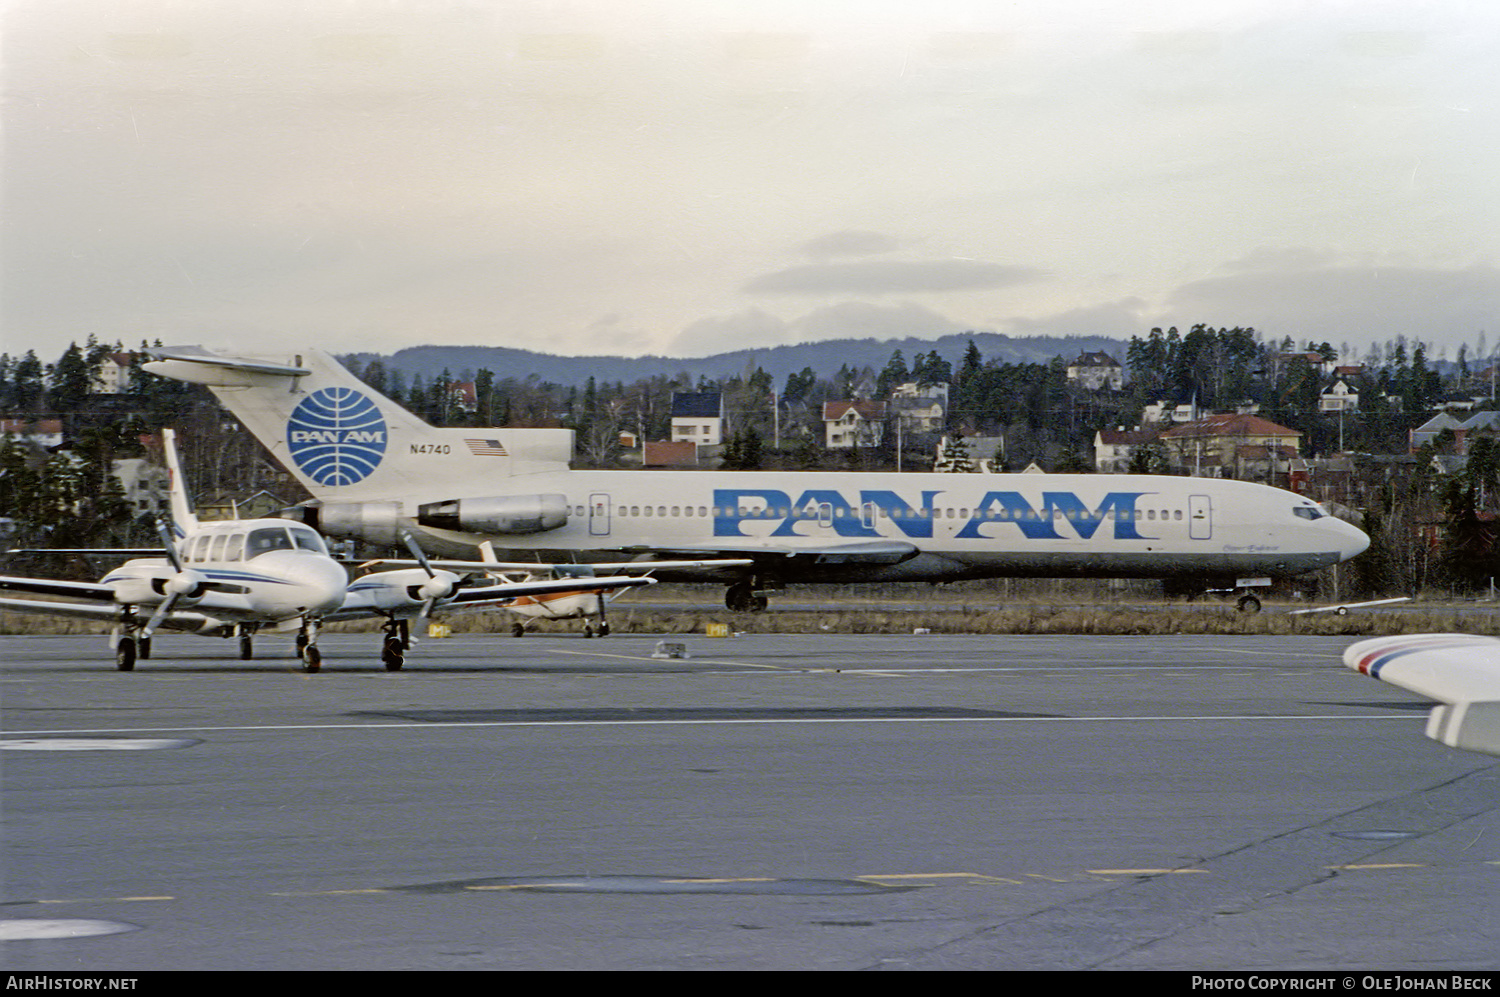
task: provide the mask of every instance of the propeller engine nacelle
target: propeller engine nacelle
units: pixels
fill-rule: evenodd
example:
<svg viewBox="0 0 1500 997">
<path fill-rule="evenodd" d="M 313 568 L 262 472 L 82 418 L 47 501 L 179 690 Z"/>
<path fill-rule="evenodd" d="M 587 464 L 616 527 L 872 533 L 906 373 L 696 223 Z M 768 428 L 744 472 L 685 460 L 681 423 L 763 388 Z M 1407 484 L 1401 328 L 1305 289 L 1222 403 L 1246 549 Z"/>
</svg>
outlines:
<svg viewBox="0 0 1500 997">
<path fill-rule="evenodd" d="M 553 530 L 565 525 L 569 512 L 568 500 L 562 493 L 471 498 L 419 505 L 416 522 L 423 527 L 478 534 L 501 535 L 533 534 Z"/>
<path fill-rule="evenodd" d="M 209 589 L 207 581 L 202 575 L 193 570 L 173 571 L 169 573 L 164 568 L 162 574 L 143 577 L 139 576 L 127 579 L 116 585 L 114 595 L 115 601 L 123 605 L 149 605 L 161 603 L 171 597 L 175 606 L 180 608 L 193 605 L 200 601 Z"/>
</svg>

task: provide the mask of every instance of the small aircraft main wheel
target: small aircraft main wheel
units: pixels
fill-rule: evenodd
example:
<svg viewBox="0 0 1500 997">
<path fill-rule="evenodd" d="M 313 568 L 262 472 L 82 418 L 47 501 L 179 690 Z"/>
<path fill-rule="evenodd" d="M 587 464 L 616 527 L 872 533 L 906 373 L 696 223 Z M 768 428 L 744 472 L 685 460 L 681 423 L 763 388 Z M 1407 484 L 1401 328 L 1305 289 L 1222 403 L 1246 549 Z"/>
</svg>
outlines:
<svg viewBox="0 0 1500 997">
<path fill-rule="evenodd" d="M 382 648 L 381 659 L 387 671 L 398 671 L 404 666 L 404 655 L 400 638 L 395 635 L 386 639 Z"/>
<path fill-rule="evenodd" d="M 149 659 L 151 655 L 151 638 L 147 637 L 139 640 L 138 645 L 137 657 L 141 660 Z"/>
<path fill-rule="evenodd" d="M 520 623 L 513 623 L 511 629 L 512 636 L 518 638 L 525 635 L 525 627 Z"/>
<path fill-rule="evenodd" d="M 295 646 L 298 657 L 305 659 L 310 642 L 307 632 L 299 632 L 296 637 L 295 642 Z"/>
<path fill-rule="evenodd" d="M 321 665 L 321 653 L 316 645 L 308 645 L 304 650 L 302 655 L 306 672 L 315 673 L 320 671 Z"/>
<path fill-rule="evenodd" d="M 1237 607 L 1240 612 L 1249 613 L 1256 613 L 1260 612 L 1262 607 L 1259 599 L 1252 595 L 1244 595 L 1238 600 Z"/>
<path fill-rule="evenodd" d="M 601 621 L 598 630 L 599 637 L 605 637 L 611 634 L 611 628 L 607 621 Z"/>
<path fill-rule="evenodd" d="M 116 657 L 117 669 L 121 671 L 133 671 L 137 655 L 137 647 L 135 639 L 130 637 L 121 637 L 118 641 L 116 647 Z"/>
<path fill-rule="evenodd" d="M 253 639 L 250 635 L 246 634 L 240 637 L 239 642 L 239 656 L 241 660 L 251 660 L 253 657 Z"/>
<path fill-rule="evenodd" d="M 585 624 L 583 630 L 583 638 L 591 638 L 594 636 L 594 632 L 590 624 Z"/>
<path fill-rule="evenodd" d="M 1347 616 L 1349 611 L 1347 607 L 1341 606 L 1335 610 L 1335 614 L 1339 616 Z"/>
</svg>

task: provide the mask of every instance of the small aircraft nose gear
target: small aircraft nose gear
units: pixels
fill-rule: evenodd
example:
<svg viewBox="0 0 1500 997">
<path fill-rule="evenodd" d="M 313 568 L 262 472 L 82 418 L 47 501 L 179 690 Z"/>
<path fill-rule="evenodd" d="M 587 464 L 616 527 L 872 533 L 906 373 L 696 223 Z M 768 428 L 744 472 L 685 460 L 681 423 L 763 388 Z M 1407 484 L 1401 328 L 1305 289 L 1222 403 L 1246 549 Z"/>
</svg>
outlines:
<svg viewBox="0 0 1500 997">
<path fill-rule="evenodd" d="M 296 640 L 298 654 L 304 664 L 305 670 L 309 672 L 319 672 L 321 665 L 321 653 L 316 644 L 319 626 L 318 621 L 314 620 L 304 620 L 303 626 L 299 630 Z"/>
</svg>

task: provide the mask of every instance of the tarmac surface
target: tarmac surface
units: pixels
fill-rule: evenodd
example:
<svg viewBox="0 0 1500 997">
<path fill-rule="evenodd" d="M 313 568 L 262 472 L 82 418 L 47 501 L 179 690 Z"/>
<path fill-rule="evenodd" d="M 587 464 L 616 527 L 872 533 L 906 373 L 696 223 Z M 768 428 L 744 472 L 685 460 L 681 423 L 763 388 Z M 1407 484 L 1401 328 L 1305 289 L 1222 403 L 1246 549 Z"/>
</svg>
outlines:
<svg viewBox="0 0 1500 997">
<path fill-rule="evenodd" d="M 260 639 L 261 660 L 237 661 L 233 642 L 167 635 L 133 673 L 116 672 L 102 637 L 0 637 L 5 882 L 0 927 L 7 971 L 534 969 L 825 970 L 991 969 L 1456 971 L 1500 969 L 1500 758 L 1451 750 L 1422 736 L 1428 703 L 1341 666 L 1349 638 L 748 635 L 737 637 L 464 636 L 420 641 L 399 673 L 380 668 L 374 634 L 324 635 L 324 671 L 304 674 L 285 640 Z"/>
</svg>

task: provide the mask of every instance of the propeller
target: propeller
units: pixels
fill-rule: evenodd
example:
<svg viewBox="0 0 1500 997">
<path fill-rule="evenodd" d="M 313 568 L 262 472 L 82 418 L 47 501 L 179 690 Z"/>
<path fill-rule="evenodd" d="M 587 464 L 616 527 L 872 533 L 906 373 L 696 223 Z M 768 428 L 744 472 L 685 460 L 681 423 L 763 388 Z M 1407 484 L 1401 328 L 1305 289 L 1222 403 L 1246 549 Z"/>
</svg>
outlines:
<svg viewBox="0 0 1500 997">
<path fill-rule="evenodd" d="M 195 593 L 205 581 L 198 573 L 185 568 L 176 549 L 174 536 L 171 529 L 165 520 L 157 519 L 158 531 L 162 538 L 167 557 L 176 573 L 164 583 L 166 597 L 157 607 L 140 633 L 141 639 L 149 639 L 181 597 Z"/>
<path fill-rule="evenodd" d="M 428 576 L 428 581 L 415 588 L 415 596 L 423 601 L 422 607 L 417 616 L 418 628 L 424 625 L 438 599 L 444 598 L 451 594 L 455 586 L 454 577 L 440 577 L 430 564 L 425 553 L 420 547 L 410 532 L 403 530 L 400 535 L 404 544 Z"/>
</svg>

